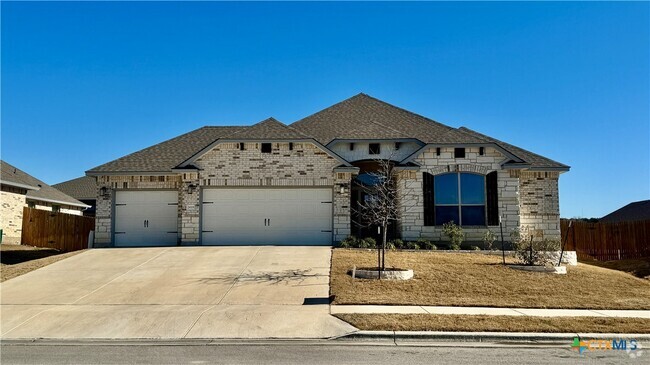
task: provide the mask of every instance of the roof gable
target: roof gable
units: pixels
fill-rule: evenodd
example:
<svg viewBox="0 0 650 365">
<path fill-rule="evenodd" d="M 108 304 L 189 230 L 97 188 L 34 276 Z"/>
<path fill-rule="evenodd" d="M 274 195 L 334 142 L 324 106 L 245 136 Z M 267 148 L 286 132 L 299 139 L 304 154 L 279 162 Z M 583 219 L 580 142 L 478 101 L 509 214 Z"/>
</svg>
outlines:
<svg viewBox="0 0 650 365">
<path fill-rule="evenodd" d="M 323 144 L 327 144 L 336 139 L 395 139 L 414 138 L 426 143 L 477 143 L 481 141 L 473 137 L 460 133 L 454 128 L 443 124 L 361 93 L 291 124 L 291 126 L 305 134 L 310 135 Z"/>
<path fill-rule="evenodd" d="M 281 140 L 304 139 L 310 139 L 312 138 L 291 127 L 286 125 L 271 117 L 260 122 L 254 125 L 228 135 L 225 139 L 230 140 Z"/>
</svg>

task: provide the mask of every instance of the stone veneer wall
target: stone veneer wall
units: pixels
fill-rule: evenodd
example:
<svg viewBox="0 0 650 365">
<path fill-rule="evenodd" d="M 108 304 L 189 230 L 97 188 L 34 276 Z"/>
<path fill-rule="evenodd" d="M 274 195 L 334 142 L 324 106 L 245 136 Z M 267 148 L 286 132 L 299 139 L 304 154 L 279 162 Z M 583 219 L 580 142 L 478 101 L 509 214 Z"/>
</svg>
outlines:
<svg viewBox="0 0 650 365">
<path fill-rule="evenodd" d="M 341 163 L 312 143 L 293 143 L 293 149 L 289 150 L 289 143 L 273 143 L 272 153 L 260 153 L 260 143 L 246 143 L 243 151 L 239 149 L 239 143 L 220 143 L 195 161 L 195 165 L 202 169 L 197 173 L 183 173 L 175 175 L 157 176 L 141 176 L 137 175 L 119 176 L 99 176 L 97 180 L 98 197 L 97 201 L 95 243 L 99 245 L 108 245 L 111 241 L 111 221 L 113 194 L 116 189 L 177 189 L 179 193 L 179 239 L 182 244 L 197 244 L 200 237 L 200 189 L 215 186 L 234 186 L 267 187 L 273 186 L 304 187 L 311 186 L 332 187 L 333 193 L 334 216 L 333 220 L 334 240 L 339 241 L 350 235 L 350 189 L 351 173 L 333 173 L 333 168 Z M 99 190 L 105 186 L 110 190 L 106 197 L 99 196 Z"/>
<path fill-rule="evenodd" d="M 432 147 L 422 152 L 414 161 L 421 166 L 420 171 L 401 171 L 398 178 L 399 197 L 402 210 L 401 233 L 404 240 L 415 240 L 419 238 L 424 238 L 437 241 L 444 241 L 448 240 L 439 226 L 424 226 L 424 207 L 422 186 L 423 182 L 423 171 L 435 175 L 456 171 L 486 174 L 496 169 L 499 194 L 499 213 L 502 217 L 505 239 L 509 239 L 508 234 L 519 226 L 519 177 L 501 169 L 501 164 L 507 159 L 497 149 L 486 147 L 483 155 L 479 155 L 479 147 L 467 147 L 465 158 L 459 159 L 454 158 L 454 147 L 442 147 L 439 157 L 436 153 L 436 148 Z M 468 227 L 464 229 L 467 241 L 481 241 L 487 227 Z M 498 234 L 498 226 L 488 228 Z"/>
<path fill-rule="evenodd" d="M 521 225 L 522 229 L 538 238 L 545 238 L 559 240 L 560 236 L 559 188 L 558 187 L 559 176 L 559 172 L 544 172 L 522 171 L 519 173 L 520 187 L 520 197 Z"/>
<path fill-rule="evenodd" d="M 230 142 L 224 142 L 216 146 L 195 161 L 195 165 L 203 170 L 199 173 L 198 181 L 201 187 L 220 186 L 237 186 L 260 187 L 282 186 L 291 187 L 309 187 L 320 186 L 333 188 L 333 205 L 334 215 L 333 220 L 334 240 L 339 241 L 350 235 L 350 217 L 349 210 L 351 173 L 334 173 L 332 169 L 342 163 L 314 144 L 306 142 L 293 142 L 291 150 L 288 142 L 278 142 L 272 143 L 272 153 L 261 153 L 261 143 L 251 142 L 244 143 L 244 150 L 240 150 L 240 143 Z M 196 223 L 186 222 L 188 234 L 199 231 L 198 219 Z"/>
<path fill-rule="evenodd" d="M 22 230 L 23 209 L 25 206 L 25 190 L 6 186 L 2 186 L 2 191 L 0 191 L 0 206 L 1 210 L 0 219 L 0 228 L 2 228 L 2 243 L 20 243 Z"/>
<path fill-rule="evenodd" d="M 159 176 L 141 175 L 97 176 L 97 201 L 95 223 L 95 242 L 96 246 L 107 246 L 111 243 L 112 227 L 112 223 L 111 216 L 115 190 L 122 189 L 136 190 L 175 189 L 179 189 L 181 185 L 181 175 L 163 175 Z M 100 196 L 99 192 L 102 187 L 107 187 L 107 192 L 106 196 Z M 181 221 L 179 218 L 179 233 L 181 230 Z M 180 208 L 181 204 L 179 204 L 179 216 L 180 214 Z M 181 199 L 179 193 L 179 200 Z"/>
</svg>

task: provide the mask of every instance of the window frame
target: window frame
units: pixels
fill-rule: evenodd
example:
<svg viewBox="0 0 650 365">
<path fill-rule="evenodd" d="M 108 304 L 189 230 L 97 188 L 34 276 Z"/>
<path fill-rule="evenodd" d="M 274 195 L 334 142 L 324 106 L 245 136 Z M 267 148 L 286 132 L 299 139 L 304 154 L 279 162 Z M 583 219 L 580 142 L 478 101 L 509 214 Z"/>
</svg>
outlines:
<svg viewBox="0 0 650 365">
<path fill-rule="evenodd" d="M 261 153 L 267 153 L 269 154 L 273 152 L 273 144 L 264 142 L 265 143 L 261 143 L 260 148 Z M 268 149 L 268 151 L 264 150 L 267 149 Z"/>
<path fill-rule="evenodd" d="M 368 154 L 371 155 L 380 155 L 381 153 L 381 144 L 379 143 L 369 143 L 368 146 Z M 373 146 L 376 146 L 376 149 L 373 149 Z"/>
<path fill-rule="evenodd" d="M 434 216 L 434 226 L 441 227 L 445 222 L 441 224 L 437 223 L 436 207 L 458 207 L 458 225 L 461 227 L 488 227 L 487 206 L 487 194 L 486 175 L 478 173 L 460 171 L 456 171 L 433 176 L 434 192 L 434 202 L 433 206 Z M 461 176 L 462 174 L 475 175 L 482 177 L 483 183 L 483 204 L 463 204 L 462 197 Z M 435 192 L 439 189 L 436 189 L 436 178 L 446 175 L 456 175 L 456 184 L 458 200 L 458 204 L 453 204 L 437 203 L 438 199 L 435 199 Z M 462 207 L 472 207 L 470 206 L 483 207 L 483 214 L 484 224 L 464 225 L 462 221 Z"/>
</svg>

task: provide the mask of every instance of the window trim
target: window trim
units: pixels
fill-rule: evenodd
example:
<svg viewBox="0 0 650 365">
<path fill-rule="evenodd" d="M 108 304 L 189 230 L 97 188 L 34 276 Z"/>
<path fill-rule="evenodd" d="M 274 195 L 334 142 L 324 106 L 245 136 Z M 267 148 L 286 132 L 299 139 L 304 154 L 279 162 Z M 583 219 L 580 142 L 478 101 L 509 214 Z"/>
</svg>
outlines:
<svg viewBox="0 0 650 365">
<path fill-rule="evenodd" d="M 440 227 L 444 224 L 437 224 L 435 214 L 436 207 L 440 206 L 443 207 L 458 207 L 458 225 L 461 227 L 488 227 L 487 206 L 487 194 L 486 175 L 478 173 L 461 171 L 455 171 L 457 172 L 452 172 L 435 175 L 433 176 L 434 194 L 438 189 L 435 188 L 435 179 L 440 176 L 447 175 L 456 175 L 457 178 L 456 183 L 458 198 L 458 204 L 442 204 L 436 203 L 436 199 L 434 197 L 433 211 L 434 209 L 434 218 L 433 222 L 435 227 Z M 481 176 L 483 179 L 483 204 L 462 204 L 461 179 L 461 174 L 468 174 Z M 480 225 L 463 225 L 462 218 L 462 207 L 469 207 L 474 206 L 483 207 L 484 224 Z"/>
</svg>

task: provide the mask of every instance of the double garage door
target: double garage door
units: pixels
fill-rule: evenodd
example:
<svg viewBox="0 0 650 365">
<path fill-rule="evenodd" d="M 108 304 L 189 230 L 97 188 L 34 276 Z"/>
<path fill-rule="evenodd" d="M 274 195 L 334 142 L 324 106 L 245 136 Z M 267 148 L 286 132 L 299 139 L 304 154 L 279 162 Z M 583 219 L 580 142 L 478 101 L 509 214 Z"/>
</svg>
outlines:
<svg viewBox="0 0 650 365">
<path fill-rule="evenodd" d="M 215 188 L 203 190 L 201 216 L 201 244 L 206 245 L 330 245 L 332 241 L 332 188 L 286 188 L 269 189 L 247 188 Z M 116 191 L 115 210 L 114 242 L 116 247 L 139 246 L 173 246 L 178 244 L 178 193 L 174 191 Z"/>
<path fill-rule="evenodd" d="M 272 189 L 238 188 L 231 189 L 221 188 L 203 189 L 201 239 L 202 245 L 254 245 L 258 244 L 275 245 L 330 245 L 332 241 L 332 188 L 301 188 L 297 189 L 281 188 Z"/>
</svg>

